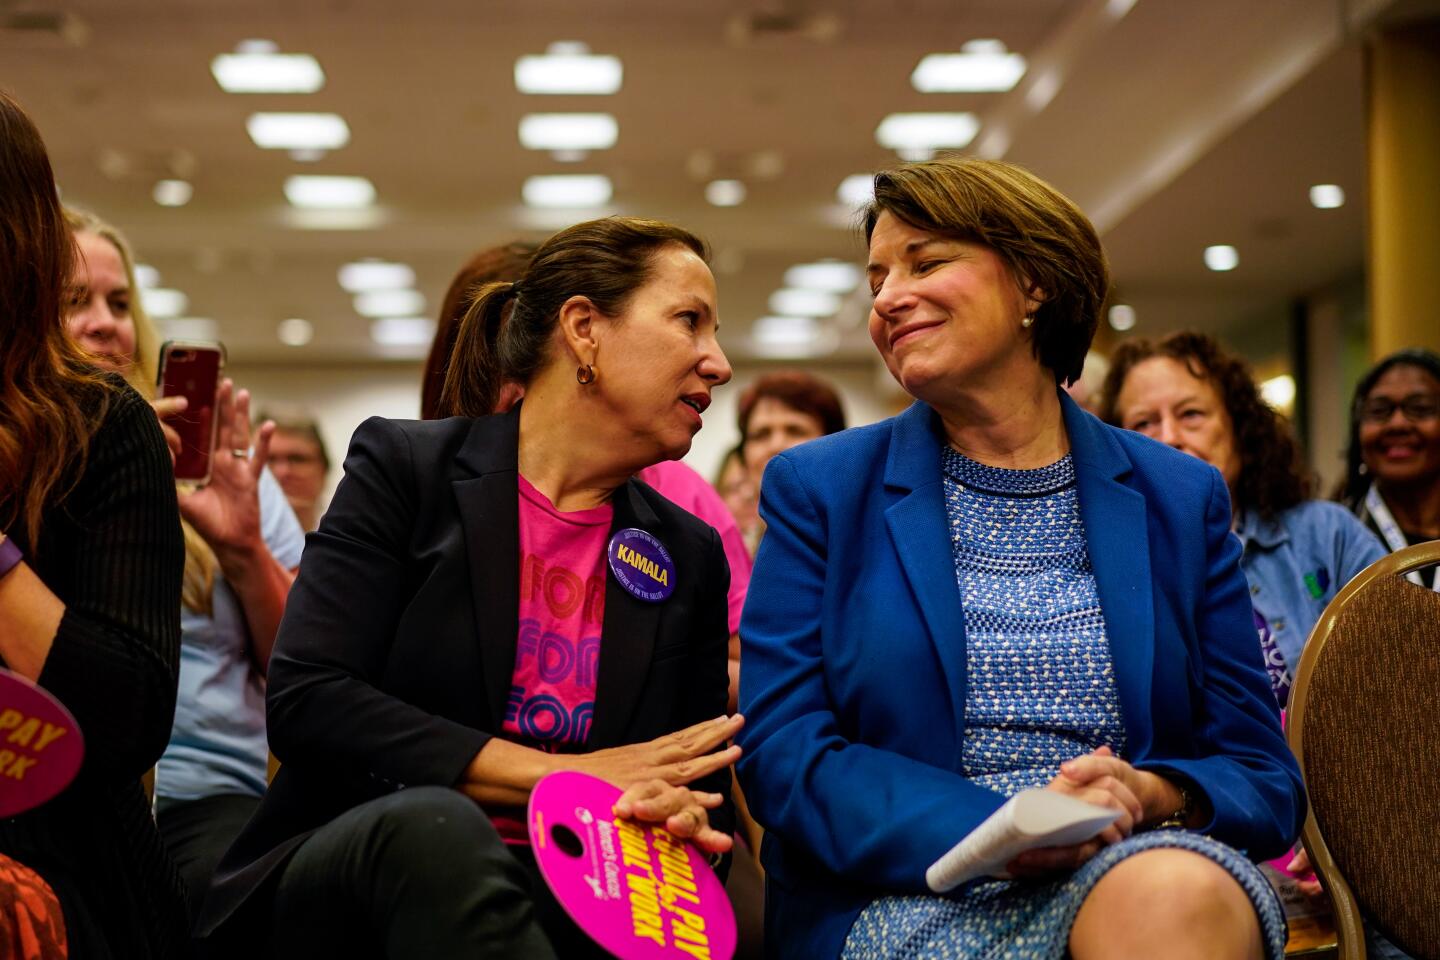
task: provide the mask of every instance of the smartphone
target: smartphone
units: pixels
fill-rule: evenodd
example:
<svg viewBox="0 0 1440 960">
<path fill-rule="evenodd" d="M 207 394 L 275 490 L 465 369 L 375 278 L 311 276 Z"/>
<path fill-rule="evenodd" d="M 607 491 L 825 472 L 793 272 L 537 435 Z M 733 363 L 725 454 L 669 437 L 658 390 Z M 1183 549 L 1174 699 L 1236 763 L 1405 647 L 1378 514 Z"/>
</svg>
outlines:
<svg viewBox="0 0 1440 960">
<path fill-rule="evenodd" d="M 180 435 L 181 449 L 175 460 L 175 479 L 200 486 L 209 483 L 216 435 L 217 415 L 217 392 L 225 359 L 224 346 L 217 342 L 193 341 L 167 341 L 161 346 L 158 378 L 159 397 L 184 396 L 188 401 L 186 410 L 165 420 Z"/>
</svg>

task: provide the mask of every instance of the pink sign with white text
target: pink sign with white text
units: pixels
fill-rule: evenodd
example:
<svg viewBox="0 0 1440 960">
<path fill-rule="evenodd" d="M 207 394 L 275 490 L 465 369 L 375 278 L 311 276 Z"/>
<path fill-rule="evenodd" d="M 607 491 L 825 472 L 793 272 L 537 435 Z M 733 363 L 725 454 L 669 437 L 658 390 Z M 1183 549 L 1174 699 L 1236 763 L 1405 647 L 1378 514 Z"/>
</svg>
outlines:
<svg viewBox="0 0 1440 960">
<path fill-rule="evenodd" d="M 67 709 L 53 696 L 32 682 L 8 670 L 0 669 L 0 818 L 13 816 L 42 805 L 66 788 L 78 772 L 84 755 L 84 741 L 77 722 Z"/>
<path fill-rule="evenodd" d="M 557 772 L 542 779 L 532 791 L 528 811 L 530 842 L 540 870 L 558 901 L 581 929 L 621 960 L 659 960 L 663 958 L 699 958 L 703 960 L 731 960 L 736 946 L 736 921 L 724 888 L 700 850 L 668 833 L 663 827 L 616 818 L 612 808 L 623 792 L 607 782 L 579 772 Z"/>
</svg>

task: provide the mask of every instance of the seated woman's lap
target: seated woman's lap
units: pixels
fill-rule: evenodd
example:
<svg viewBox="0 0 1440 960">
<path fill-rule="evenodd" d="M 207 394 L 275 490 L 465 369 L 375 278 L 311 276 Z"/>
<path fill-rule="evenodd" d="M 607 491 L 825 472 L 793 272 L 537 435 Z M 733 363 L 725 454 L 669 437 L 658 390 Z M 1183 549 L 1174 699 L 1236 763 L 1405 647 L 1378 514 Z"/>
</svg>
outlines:
<svg viewBox="0 0 1440 960">
<path fill-rule="evenodd" d="M 1231 909 L 1257 932 L 1255 943 L 1264 943 L 1263 955 L 1279 958 L 1283 953 L 1286 930 L 1283 911 L 1259 869 L 1232 848 L 1199 834 L 1169 830 L 1138 834 L 1104 849 L 1069 876 L 1052 881 L 984 882 L 953 899 L 928 896 L 888 897 L 874 902 L 863 911 L 848 935 L 843 956 L 849 960 L 893 960 L 904 957 L 950 958 L 988 956 L 1042 960 L 1067 956 L 1072 946 L 1077 960 L 1093 956 L 1118 956 L 1114 935 L 1098 952 L 1086 952 L 1087 942 L 1076 943 L 1074 935 L 1078 928 L 1083 942 L 1088 924 L 1099 919 L 1113 931 L 1120 925 L 1133 930 L 1138 910 L 1156 911 L 1217 900 L 1220 910 Z M 1183 956 L 1168 942 L 1164 955 Z M 1214 943 L 1213 930 L 1198 931 Z"/>
<path fill-rule="evenodd" d="M 277 884 L 271 922 L 271 954 L 277 958 L 340 955 L 363 957 L 555 957 L 534 909 L 532 879 L 522 863 L 507 848 L 487 816 L 475 803 L 454 789 L 417 786 L 354 807 L 313 833 L 289 860 Z"/>
</svg>

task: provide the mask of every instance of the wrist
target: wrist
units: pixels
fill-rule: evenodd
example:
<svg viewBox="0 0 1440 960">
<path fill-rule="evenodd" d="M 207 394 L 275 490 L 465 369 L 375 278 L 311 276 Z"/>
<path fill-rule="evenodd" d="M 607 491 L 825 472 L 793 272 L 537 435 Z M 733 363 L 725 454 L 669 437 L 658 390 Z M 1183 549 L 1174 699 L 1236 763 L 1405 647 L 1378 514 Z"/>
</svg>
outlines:
<svg viewBox="0 0 1440 960">
<path fill-rule="evenodd" d="M 221 543 L 210 543 L 211 547 L 226 579 L 233 583 L 242 580 L 252 571 L 259 569 L 259 564 L 271 558 L 267 546 L 258 533 Z"/>
<path fill-rule="evenodd" d="M 1164 787 L 1154 814 L 1146 818 L 1151 829 L 1170 828 L 1187 828 L 1197 805 L 1197 793 L 1195 788 L 1186 781 L 1168 779 L 1160 778 Z"/>
</svg>

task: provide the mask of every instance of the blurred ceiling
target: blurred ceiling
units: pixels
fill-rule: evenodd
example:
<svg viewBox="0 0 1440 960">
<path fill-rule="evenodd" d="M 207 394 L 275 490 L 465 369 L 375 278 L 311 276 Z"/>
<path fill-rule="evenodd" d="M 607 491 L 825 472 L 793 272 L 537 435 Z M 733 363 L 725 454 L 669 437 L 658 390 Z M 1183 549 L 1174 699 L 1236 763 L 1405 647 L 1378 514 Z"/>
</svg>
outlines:
<svg viewBox="0 0 1440 960">
<path fill-rule="evenodd" d="M 892 111 L 974 111 L 981 127 L 969 150 L 1026 164 L 1075 199 L 1097 221 L 1111 257 L 1118 299 L 1136 307 L 1139 333 L 1190 325 L 1217 330 L 1364 269 L 1363 30 L 1397 6 L 1385 0 L 966 0 L 861 0 L 677 3 L 661 0 L 492 2 L 341 0 L 300 4 L 275 0 L 0 0 L 0 85 L 19 98 L 43 130 L 65 199 L 93 209 L 128 232 L 142 260 L 189 298 L 188 316 L 214 319 L 234 361 L 339 364 L 416 352 L 379 348 L 336 277 L 341 265 L 369 256 L 411 264 L 432 317 L 454 272 L 472 251 L 592 216 L 594 211 L 536 211 L 521 203 L 521 182 L 534 173 L 603 173 L 615 183 L 609 211 L 673 219 L 706 237 L 715 249 L 725 347 L 734 360 L 756 357 L 750 330 L 789 266 L 828 257 L 860 262 L 863 246 L 836 188 L 845 177 L 897 162 L 896 154 L 875 144 L 875 125 Z M 255 38 L 318 58 L 327 78 L 320 92 L 302 95 L 228 95 L 210 75 L 211 59 Z M 990 37 L 1029 60 L 1021 83 L 1006 93 L 920 94 L 908 78 L 922 56 Z M 624 61 L 624 87 L 612 97 L 521 95 L 512 77 L 516 58 L 570 40 Z M 265 110 L 338 112 L 350 125 L 350 143 L 310 163 L 254 146 L 245 118 Z M 527 112 L 612 112 L 620 125 L 617 145 L 568 162 L 520 147 L 516 125 Z M 288 205 L 281 184 L 294 174 L 362 175 L 373 182 L 379 199 L 358 229 L 335 229 L 337 218 L 302 214 Z M 862 292 L 821 325 L 836 332 L 823 363 L 868 355 Z M 707 204 L 704 186 L 713 179 L 740 179 L 748 195 L 737 207 Z M 151 197 L 157 180 L 185 178 L 195 191 L 187 205 L 162 208 Z M 1240 266 L 1227 274 L 1207 270 L 1201 252 L 1211 244 L 1234 244 Z M 308 319 L 315 333 L 306 346 L 283 345 L 276 328 L 286 318 Z M 1317 183 L 1341 185 L 1347 200 L 1340 209 L 1316 210 L 1307 193 Z"/>
</svg>

